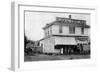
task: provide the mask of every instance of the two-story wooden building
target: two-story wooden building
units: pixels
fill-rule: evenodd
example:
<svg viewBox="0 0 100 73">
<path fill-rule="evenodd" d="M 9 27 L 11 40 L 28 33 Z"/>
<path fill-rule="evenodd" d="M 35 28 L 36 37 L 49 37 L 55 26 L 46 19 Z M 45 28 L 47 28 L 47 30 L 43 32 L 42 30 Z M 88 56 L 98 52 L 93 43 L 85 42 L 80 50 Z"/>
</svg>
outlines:
<svg viewBox="0 0 100 73">
<path fill-rule="evenodd" d="M 56 17 L 56 20 L 48 24 L 45 24 L 47 25 L 43 28 L 45 35 L 45 37 L 44 38 L 40 40 L 40 45 L 42 48 L 43 53 L 58 53 L 65 54 L 77 52 L 84 51 L 88 51 L 90 49 L 89 44 L 90 41 L 89 34 L 90 36 L 89 31 L 90 26 L 86 24 L 86 20 L 73 19 L 72 20 L 71 15 L 69 15 L 69 18 Z"/>
</svg>

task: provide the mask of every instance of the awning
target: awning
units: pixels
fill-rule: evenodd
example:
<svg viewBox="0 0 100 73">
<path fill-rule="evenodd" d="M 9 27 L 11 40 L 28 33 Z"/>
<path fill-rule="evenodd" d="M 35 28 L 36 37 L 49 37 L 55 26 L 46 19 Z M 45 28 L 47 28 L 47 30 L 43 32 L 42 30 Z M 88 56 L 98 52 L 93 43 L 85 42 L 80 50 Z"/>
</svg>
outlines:
<svg viewBox="0 0 100 73">
<path fill-rule="evenodd" d="M 86 37 L 77 37 L 76 39 L 75 37 L 77 44 L 87 44 L 88 42 L 88 38 Z"/>
<path fill-rule="evenodd" d="M 62 37 L 56 37 L 55 40 L 55 46 L 56 44 L 69 45 L 77 45 L 76 41 L 74 37 L 66 37 L 60 38 Z"/>
</svg>

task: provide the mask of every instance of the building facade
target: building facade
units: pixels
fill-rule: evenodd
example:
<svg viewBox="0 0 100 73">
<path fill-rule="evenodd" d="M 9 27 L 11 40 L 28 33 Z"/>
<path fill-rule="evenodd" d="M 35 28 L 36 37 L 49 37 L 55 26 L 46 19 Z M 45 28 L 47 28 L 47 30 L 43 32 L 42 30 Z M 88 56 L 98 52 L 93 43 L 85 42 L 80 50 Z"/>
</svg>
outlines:
<svg viewBox="0 0 100 73">
<path fill-rule="evenodd" d="M 90 51 L 90 35 L 89 30 L 90 32 L 90 26 L 86 24 L 86 20 L 72 19 L 70 14 L 69 17 L 70 18 L 56 17 L 56 20 L 48 24 L 46 24 L 46 25 L 43 29 L 45 34 L 44 38 L 40 40 L 40 45 L 42 48 L 43 53 L 51 53 L 64 54 L 75 53 L 79 53 L 85 51 Z"/>
</svg>

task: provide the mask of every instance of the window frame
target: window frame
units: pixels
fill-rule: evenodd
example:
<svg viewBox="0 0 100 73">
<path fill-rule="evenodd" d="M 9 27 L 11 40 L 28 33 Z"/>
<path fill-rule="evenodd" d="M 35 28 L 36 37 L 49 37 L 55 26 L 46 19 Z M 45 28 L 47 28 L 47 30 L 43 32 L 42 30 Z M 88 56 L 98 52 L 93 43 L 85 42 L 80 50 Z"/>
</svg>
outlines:
<svg viewBox="0 0 100 73">
<path fill-rule="evenodd" d="M 59 26 L 59 33 L 63 33 L 63 28 L 62 27 L 64 26 L 60 25 Z"/>
<path fill-rule="evenodd" d="M 82 26 L 81 30 L 81 34 L 84 34 L 84 28 Z"/>
<path fill-rule="evenodd" d="M 69 33 L 71 34 L 75 34 L 75 26 L 69 26 Z"/>
</svg>

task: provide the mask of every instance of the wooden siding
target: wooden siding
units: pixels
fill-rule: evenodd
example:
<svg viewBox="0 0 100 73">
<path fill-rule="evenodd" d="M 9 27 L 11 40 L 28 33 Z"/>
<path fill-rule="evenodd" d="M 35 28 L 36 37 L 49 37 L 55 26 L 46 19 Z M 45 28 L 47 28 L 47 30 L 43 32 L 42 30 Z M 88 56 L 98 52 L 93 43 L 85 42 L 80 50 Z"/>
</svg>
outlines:
<svg viewBox="0 0 100 73">
<path fill-rule="evenodd" d="M 61 50 L 54 49 L 55 41 L 53 37 L 45 39 L 39 42 L 42 43 L 43 43 L 43 53 L 59 53 L 60 51 Z"/>
</svg>

